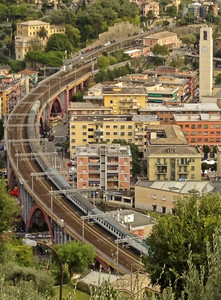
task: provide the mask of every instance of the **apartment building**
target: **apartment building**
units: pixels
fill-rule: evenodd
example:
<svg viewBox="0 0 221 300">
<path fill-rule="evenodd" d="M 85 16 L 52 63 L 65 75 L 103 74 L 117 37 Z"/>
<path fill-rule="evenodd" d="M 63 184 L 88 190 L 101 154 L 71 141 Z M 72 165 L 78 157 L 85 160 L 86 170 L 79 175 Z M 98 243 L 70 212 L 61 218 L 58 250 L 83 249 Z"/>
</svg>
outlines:
<svg viewBox="0 0 221 300">
<path fill-rule="evenodd" d="M 167 181 L 201 180 L 201 155 L 200 151 L 197 147 L 193 146 L 189 146 L 187 141 L 180 127 L 172 125 L 160 125 L 156 126 L 147 126 L 147 176 L 149 181 L 162 181 L 160 180 Z"/>
<path fill-rule="evenodd" d="M 105 144 L 93 144 L 95 145 L 80 146 L 76 147 L 77 173 L 77 189 L 94 189 L 107 190 L 111 189 L 113 190 L 123 189 L 130 190 L 130 171 L 131 151 L 129 146 L 122 146 L 118 144 L 107 145 Z"/>
<path fill-rule="evenodd" d="M 179 89 L 179 102 L 184 102 L 188 100 L 190 92 L 189 94 L 188 83 L 188 79 L 178 78 L 177 78 L 173 76 L 167 76 L 163 75 L 165 76 L 159 76 L 158 79 L 164 88 L 170 88 L 174 89 L 178 87 Z"/>
<path fill-rule="evenodd" d="M 151 115 L 156 114 L 158 119 L 162 125 L 163 124 L 166 123 L 175 124 L 174 115 L 175 114 L 181 115 L 185 115 L 194 114 L 192 115 L 203 113 L 208 113 L 212 115 L 221 115 L 221 110 L 217 104 L 215 103 L 179 103 L 176 105 L 167 105 L 151 103 L 147 103 L 145 108 L 143 108 L 139 109 L 139 114 L 142 115 Z"/>
<path fill-rule="evenodd" d="M 159 3 L 157 2 L 152 1 L 136 0 L 130 0 L 130 2 L 136 3 L 138 5 L 141 15 L 147 17 L 148 13 L 150 10 L 154 13 L 155 17 L 158 17 L 159 15 Z"/>
<path fill-rule="evenodd" d="M 98 116 L 71 116 L 69 125 L 70 137 L 70 156 L 72 159 L 75 155 L 76 150 L 76 146 L 106 142 L 107 144 L 111 144 L 115 140 L 124 140 L 130 143 L 135 143 L 138 147 L 139 150 L 142 154 L 146 148 L 146 126 L 153 124 L 159 124 L 159 122 L 155 116 L 115 116 L 111 115 L 107 116 Z"/>
<path fill-rule="evenodd" d="M 1 100 L 0 109 L 0 117 L 1 117 L 11 111 L 13 108 L 17 103 L 17 102 L 21 100 L 22 95 L 29 91 L 29 79 L 27 78 L 23 78 L 18 74 L 19 75 L 14 74 L 13 77 L 9 75 L 5 76 L 2 75 L 0 79 L 0 96 Z"/>
<path fill-rule="evenodd" d="M 176 48 L 180 47 L 181 43 L 180 39 L 178 38 L 176 33 L 171 32 L 167 31 L 162 31 L 164 32 L 160 32 L 149 35 L 145 37 L 143 37 L 143 45 L 146 46 L 150 47 L 150 51 L 151 50 L 153 49 L 155 45 L 159 44 L 161 46 L 165 45 L 166 46 L 170 49 Z"/>
<path fill-rule="evenodd" d="M 111 108 L 107 108 L 98 104 L 89 103 L 85 102 L 71 102 L 69 103 L 68 114 L 71 115 L 110 115 L 111 113 Z"/>
<path fill-rule="evenodd" d="M 203 114 L 186 115 L 182 115 L 174 114 L 175 124 L 181 127 L 188 142 L 193 145 L 208 145 L 212 147 L 221 144 L 221 122 L 220 113 L 216 114 L 202 113 Z"/>
<path fill-rule="evenodd" d="M 188 83 L 187 81 L 190 97 L 192 97 L 196 95 L 197 83 L 198 83 L 197 76 L 197 71 L 181 71 L 176 68 L 172 67 L 164 66 L 160 66 L 153 70 L 146 70 L 145 73 L 146 75 L 147 73 L 150 79 L 151 76 L 155 78 L 159 76 L 166 75 L 167 75 L 179 78 L 188 79 Z"/>
<path fill-rule="evenodd" d="M 28 51 L 32 50 L 32 41 L 37 39 L 38 40 L 39 40 L 41 44 L 41 48 L 44 49 L 45 45 L 46 45 L 48 40 L 51 35 L 60 33 L 64 34 L 65 32 L 65 28 L 52 25 L 49 23 L 44 22 L 39 20 L 30 20 L 25 22 L 19 23 L 17 25 L 17 30 L 15 40 L 15 50 L 16 60 L 22 60 L 26 57 L 25 56 Z M 43 28 L 44 28 L 46 35 L 45 37 L 40 37 L 39 34 L 42 29 Z"/>
<path fill-rule="evenodd" d="M 147 102 L 150 103 L 154 103 L 175 104 L 179 102 L 179 87 L 172 87 L 174 88 L 169 87 L 165 87 L 161 84 L 156 84 L 156 85 L 148 87 L 146 87 L 147 97 Z"/>
<path fill-rule="evenodd" d="M 111 113 L 114 114 L 119 115 L 119 114 L 123 115 L 136 114 L 138 109 L 141 107 L 145 107 L 146 101 L 146 92 L 144 88 L 140 87 L 129 87 L 111 86 L 105 87 L 107 86 L 103 87 L 103 96 L 104 106 L 108 108 L 111 108 Z"/>
</svg>

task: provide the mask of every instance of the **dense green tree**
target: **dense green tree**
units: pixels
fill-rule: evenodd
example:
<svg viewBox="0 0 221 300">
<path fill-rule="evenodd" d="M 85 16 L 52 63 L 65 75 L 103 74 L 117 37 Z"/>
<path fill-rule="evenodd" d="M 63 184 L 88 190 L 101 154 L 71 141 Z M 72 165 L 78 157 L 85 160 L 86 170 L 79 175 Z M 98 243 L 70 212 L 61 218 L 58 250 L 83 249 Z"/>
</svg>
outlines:
<svg viewBox="0 0 221 300">
<path fill-rule="evenodd" d="M 162 288 L 168 287 L 170 283 L 174 284 L 177 276 L 181 276 L 188 268 L 187 262 L 189 253 L 191 250 L 193 263 L 197 268 L 206 264 L 206 256 L 207 242 L 211 243 L 215 228 L 221 224 L 221 198 L 220 194 L 212 194 L 200 196 L 197 192 L 193 192 L 189 196 L 182 199 L 178 199 L 175 205 L 175 215 L 166 215 L 162 218 L 159 218 L 156 225 L 154 225 L 151 235 L 147 239 L 147 243 L 150 255 L 146 259 L 146 264 L 147 270 L 150 274 L 153 282 L 158 282 Z M 179 289 L 182 289 L 183 285 L 182 277 L 179 281 Z"/>
<path fill-rule="evenodd" d="M 173 18 L 176 17 L 177 11 L 177 9 L 175 5 L 171 5 L 173 6 L 170 6 L 166 8 L 166 13 L 169 17 Z"/>
<path fill-rule="evenodd" d="M 176 68 L 182 68 L 184 65 L 184 58 L 180 56 L 175 56 L 177 57 L 173 57 L 169 65 Z"/>
<path fill-rule="evenodd" d="M 73 48 L 67 37 L 68 36 L 66 36 L 62 34 L 53 34 L 48 40 L 45 50 L 46 52 L 53 51 L 58 51 L 65 52 L 65 51 L 69 54 L 71 53 Z"/>
<path fill-rule="evenodd" d="M 211 151 L 210 147 L 207 145 L 203 145 L 203 147 L 204 159 L 208 159 L 208 155 Z"/>
<path fill-rule="evenodd" d="M 185 35 L 181 37 L 182 42 L 186 44 L 187 45 L 192 45 L 196 43 L 197 41 L 197 37 L 193 34 L 187 34 L 189 35 Z"/>
<path fill-rule="evenodd" d="M 187 299 L 185 300 L 203 300 L 220 299 L 221 291 L 220 287 L 221 269 L 221 241 L 220 236 L 221 232 L 219 228 L 215 231 L 213 238 L 212 246 L 208 245 L 206 253 L 208 270 L 206 270 L 205 265 L 201 265 L 198 269 L 193 262 L 194 258 L 192 253 L 190 251 L 189 257 L 187 262 L 188 266 L 188 270 L 182 274 L 182 279 L 184 282 L 184 288 L 181 297 L 178 299 L 176 296 L 176 284 L 167 288 L 163 291 L 162 300 L 170 300 L 174 299 L 181 300 Z M 180 278 L 178 276 L 177 281 L 178 282 Z"/>
<path fill-rule="evenodd" d="M 11 70 L 14 73 L 16 73 L 20 71 L 25 69 L 26 65 L 25 61 L 14 60 L 10 60 L 9 63 Z"/>
<path fill-rule="evenodd" d="M 68 25 L 65 26 L 65 33 L 68 38 L 68 39 L 73 46 L 73 47 L 77 48 L 79 45 L 81 38 L 80 32 L 76 27 L 72 27 L 74 26 L 68 24 Z"/>
<path fill-rule="evenodd" d="M 109 58 L 108 58 L 105 56 L 99 56 L 98 59 L 98 66 L 102 69 L 106 70 L 109 66 L 110 65 L 110 61 Z"/>
<path fill-rule="evenodd" d="M 83 102 L 84 101 L 83 97 L 84 93 L 81 91 L 76 92 L 72 97 L 72 100 L 70 101 L 75 102 Z"/>
<path fill-rule="evenodd" d="M 220 74 L 216 76 L 215 79 L 215 83 L 216 85 L 220 85 L 221 83 L 221 75 Z"/>
<path fill-rule="evenodd" d="M 159 56 L 165 56 L 169 54 L 169 50 L 168 50 L 167 46 L 163 45 L 162 46 L 158 44 L 156 44 L 153 48 L 153 49 L 152 51 L 154 55 Z"/>
<path fill-rule="evenodd" d="M 7 19 L 9 12 L 9 11 L 8 7 L 2 4 L 0 4 L 0 17 L 2 21 L 5 21 Z"/>
<path fill-rule="evenodd" d="M 39 51 L 43 50 L 43 45 L 42 41 L 36 38 L 37 39 L 32 39 L 28 42 L 31 49 L 31 51 Z"/>
<path fill-rule="evenodd" d="M 26 5 L 12 5 L 8 7 L 9 11 L 9 16 L 11 20 L 19 19 L 23 19 L 27 17 L 28 15 L 28 9 Z"/>
<path fill-rule="evenodd" d="M 67 264 L 69 269 L 70 275 L 71 279 L 74 272 L 78 273 L 81 273 L 87 269 L 88 265 L 94 261 L 95 254 L 96 254 L 91 244 L 82 244 L 78 242 L 72 241 L 73 242 L 69 242 L 64 245 L 63 244 L 57 245 L 54 246 L 60 257 L 61 257 L 62 263 Z M 56 262 L 55 259 L 54 262 Z"/>
</svg>

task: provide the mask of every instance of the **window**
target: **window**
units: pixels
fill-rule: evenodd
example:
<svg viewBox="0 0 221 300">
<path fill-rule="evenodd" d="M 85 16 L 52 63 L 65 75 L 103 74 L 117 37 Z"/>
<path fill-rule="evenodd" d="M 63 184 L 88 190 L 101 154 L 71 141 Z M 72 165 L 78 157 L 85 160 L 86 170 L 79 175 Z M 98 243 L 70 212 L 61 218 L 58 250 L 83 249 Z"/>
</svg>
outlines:
<svg viewBox="0 0 221 300">
<path fill-rule="evenodd" d="M 198 135 L 202 135 L 202 131 L 198 131 Z"/>
<path fill-rule="evenodd" d="M 165 122 L 168 122 L 168 118 L 165 118 Z"/>
<path fill-rule="evenodd" d="M 205 137 L 204 142 L 208 142 L 208 138 L 206 138 Z"/>
<path fill-rule="evenodd" d="M 214 131 L 209 133 L 212 135 L 214 135 Z"/>
<path fill-rule="evenodd" d="M 204 129 L 208 129 L 208 124 L 204 124 Z"/>
<path fill-rule="evenodd" d="M 114 132 L 113 135 L 117 135 L 117 132 Z"/>
<path fill-rule="evenodd" d="M 113 100 L 110 100 L 110 104 L 114 103 L 113 102 Z"/>
<path fill-rule="evenodd" d="M 121 129 L 125 129 L 125 126 L 123 125 L 121 125 Z"/>
<path fill-rule="evenodd" d="M 191 142 L 196 142 L 196 139 L 191 139 Z"/>
<path fill-rule="evenodd" d="M 113 128 L 116 129 L 117 127 L 117 125 L 113 125 Z"/>
<path fill-rule="evenodd" d="M 198 142 L 202 142 L 202 138 L 198 138 Z"/>
<path fill-rule="evenodd" d="M 203 31 L 203 40 L 207 40 L 207 31 Z"/>
<path fill-rule="evenodd" d="M 217 123 L 216 128 L 220 128 L 220 125 L 218 124 Z"/>
<path fill-rule="evenodd" d="M 189 135 L 189 131 L 187 131 L 186 130 L 185 135 Z"/>
<path fill-rule="evenodd" d="M 192 166 L 191 169 L 193 172 L 195 170 L 195 166 Z"/>
<path fill-rule="evenodd" d="M 71 139 L 71 142 L 74 143 L 75 143 L 75 139 Z"/>
<path fill-rule="evenodd" d="M 124 181 L 128 180 L 127 174 L 125 174 L 124 177 Z"/>
<path fill-rule="evenodd" d="M 190 158 L 190 162 L 195 162 L 195 159 L 194 158 Z"/>
<path fill-rule="evenodd" d="M 106 139 L 106 142 L 109 143 L 110 143 L 110 139 Z"/>
<path fill-rule="evenodd" d="M 220 142 L 220 138 L 218 138 L 217 137 L 216 142 Z"/>
<path fill-rule="evenodd" d="M 132 139 L 128 139 L 128 142 L 131 143 L 134 141 Z"/>
<path fill-rule="evenodd" d="M 84 139 L 81 141 L 86 142 L 87 142 L 87 139 Z"/>
<path fill-rule="evenodd" d="M 189 128 L 189 125 L 185 125 L 185 128 Z"/>
<path fill-rule="evenodd" d="M 83 132 L 83 135 L 87 135 L 87 132 Z"/>
<path fill-rule="evenodd" d="M 166 212 L 166 207 L 162 207 L 162 213 L 165 214 Z"/>
<path fill-rule="evenodd" d="M 110 125 L 106 125 L 106 129 L 109 129 L 110 127 Z"/>
<path fill-rule="evenodd" d="M 121 136 L 125 136 L 125 133 L 123 132 L 121 132 Z"/>
<path fill-rule="evenodd" d="M 82 128 L 85 129 L 87 128 L 87 125 L 83 125 Z"/>
<path fill-rule="evenodd" d="M 72 146 L 72 149 L 75 149 L 75 146 Z"/>
<path fill-rule="evenodd" d="M 71 125 L 71 128 L 75 128 L 75 125 Z"/>
<path fill-rule="evenodd" d="M 211 123 L 210 128 L 214 128 L 214 124 L 212 124 Z"/>
<path fill-rule="evenodd" d="M 156 200 L 157 199 L 157 195 L 153 194 L 155 195 L 152 195 L 152 199 Z"/>
<path fill-rule="evenodd" d="M 162 201 L 166 201 L 166 196 L 162 196 Z"/>
<path fill-rule="evenodd" d="M 196 135 L 195 131 L 192 131 L 191 135 Z"/>
<path fill-rule="evenodd" d="M 124 158 L 124 164 L 127 164 L 128 163 L 128 159 L 126 158 Z"/>
<path fill-rule="evenodd" d="M 218 131 L 217 130 L 216 135 L 220 135 L 220 131 Z"/>
<path fill-rule="evenodd" d="M 191 179 L 194 179 L 195 177 L 195 175 L 193 174 L 191 174 Z"/>
<path fill-rule="evenodd" d="M 88 132 L 92 132 L 93 130 L 93 128 L 88 128 Z"/>
<path fill-rule="evenodd" d="M 91 135 L 88 135 L 88 138 L 93 138 L 95 136 Z"/>
<path fill-rule="evenodd" d="M 71 132 L 71 135 L 75 135 L 75 132 Z"/>
<path fill-rule="evenodd" d="M 132 129 L 132 125 L 128 125 L 128 129 Z"/>
<path fill-rule="evenodd" d="M 202 128 L 202 126 L 203 125 L 199 124 L 198 123 L 197 128 Z"/>
<path fill-rule="evenodd" d="M 190 126 L 192 127 L 190 128 L 195 129 L 195 125 L 194 124 Z"/>
<path fill-rule="evenodd" d="M 106 132 L 106 135 L 110 135 L 110 132 Z"/>
<path fill-rule="evenodd" d="M 214 138 L 210 138 L 210 142 L 214 142 Z"/>
<path fill-rule="evenodd" d="M 132 132 L 128 132 L 128 136 L 132 136 Z"/>
<path fill-rule="evenodd" d="M 121 166 L 121 172 L 124 172 L 125 169 L 124 166 Z"/>
<path fill-rule="evenodd" d="M 204 135 L 208 135 L 208 132 L 206 131 L 204 131 Z"/>
</svg>

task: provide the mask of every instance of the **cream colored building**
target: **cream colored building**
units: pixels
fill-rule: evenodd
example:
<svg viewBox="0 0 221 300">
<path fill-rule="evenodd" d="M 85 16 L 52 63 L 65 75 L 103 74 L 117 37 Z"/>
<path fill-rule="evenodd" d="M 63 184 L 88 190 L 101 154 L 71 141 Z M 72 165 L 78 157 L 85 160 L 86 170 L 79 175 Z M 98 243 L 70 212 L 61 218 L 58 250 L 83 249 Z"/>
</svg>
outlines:
<svg viewBox="0 0 221 300">
<path fill-rule="evenodd" d="M 15 50 L 16 60 L 22 60 L 24 59 L 27 52 L 33 49 L 32 46 L 33 41 L 38 40 L 40 43 L 39 47 L 40 47 L 44 48 L 47 43 L 48 39 L 54 34 L 62 33 L 63 35 L 65 32 L 65 28 L 51 25 L 48 23 L 38 20 L 30 20 L 25 22 L 19 23 L 17 25 L 17 30 L 15 40 Z M 47 37 L 43 38 L 39 38 L 39 33 L 41 30 L 41 28 L 44 28 L 47 34 Z"/>
<path fill-rule="evenodd" d="M 151 211 L 155 211 L 161 213 L 174 213 L 174 205 L 177 199 L 188 195 L 192 191 L 197 191 L 200 195 L 208 193 L 212 193 L 214 191 L 214 187 L 210 181 L 153 181 L 138 181 L 135 186 L 135 208 L 145 210 Z"/>
<path fill-rule="evenodd" d="M 147 126 L 147 178 L 151 181 L 161 180 L 166 181 L 175 181 L 194 180 L 198 181 L 201 180 L 201 155 L 200 151 L 197 147 L 193 146 L 189 146 L 183 133 L 179 126 L 171 125 L 160 125 L 154 126 Z"/>
<path fill-rule="evenodd" d="M 113 86 L 103 87 L 103 96 L 104 106 L 112 109 L 112 114 L 120 115 L 133 114 L 137 113 L 137 109 L 142 108 L 140 107 L 145 107 L 146 103 L 146 91 L 144 88 L 140 87 L 127 87 Z"/>
<path fill-rule="evenodd" d="M 103 142 L 109 144 L 116 140 L 120 139 L 130 143 L 134 143 L 137 145 L 140 152 L 144 152 L 146 149 L 146 129 L 147 125 L 156 124 L 160 124 L 156 117 L 152 116 L 115 116 L 111 115 L 107 116 L 101 116 L 97 115 L 95 116 L 71 116 L 69 125 L 70 135 L 70 156 L 72 159 L 75 155 L 76 146 L 81 146 L 89 144 L 99 143 Z"/>
</svg>

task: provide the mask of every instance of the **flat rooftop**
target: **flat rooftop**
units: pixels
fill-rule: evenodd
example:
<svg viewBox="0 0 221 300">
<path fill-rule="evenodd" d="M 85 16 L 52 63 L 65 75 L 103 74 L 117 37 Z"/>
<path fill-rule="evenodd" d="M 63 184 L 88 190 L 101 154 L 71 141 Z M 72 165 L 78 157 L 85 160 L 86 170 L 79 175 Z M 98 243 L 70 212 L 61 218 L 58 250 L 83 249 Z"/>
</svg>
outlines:
<svg viewBox="0 0 221 300">
<path fill-rule="evenodd" d="M 193 146 L 183 145 L 184 146 L 178 145 L 174 146 L 174 145 L 170 147 L 169 145 L 167 146 L 162 146 L 162 144 L 159 148 L 159 145 L 149 145 L 148 148 L 149 155 L 155 156 L 158 155 L 168 155 L 176 157 L 180 155 L 184 155 L 186 157 L 201 157 L 201 155 L 197 149 L 197 148 Z"/>
<path fill-rule="evenodd" d="M 134 220 L 135 221 L 126 223 L 126 224 L 130 224 L 133 227 L 139 227 L 147 225 L 151 225 L 154 224 L 154 220 L 148 215 L 143 214 L 132 210 L 123 209 L 125 210 L 120 209 L 122 210 L 110 211 L 110 214 L 113 213 L 112 218 L 116 219 L 120 224 L 120 220 L 124 220 L 125 219 L 121 217 L 132 215 L 134 216 Z"/>
<path fill-rule="evenodd" d="M 109 94 L 118 95 L 136 95 L 140 94 L 142 95 L 146 95 L 146 90 L 142 87 L 121 87 L 116 86 L 112 87 L 103 87 L 103 94 L 106 95 L 111 95 Z"/>
<path fill-rule="evenodd" d="M 213 184 L 209 181 L 153 181 L 138 181 L 135 186 L 139 186 L 154 189 L 167 191 L 184 194 L 188 194 L 190 191 L 195 190 L 199 192 L 201 196 L 202 194 L 211 192 L 215 189 L 214 188 Z"/>
<path fill-rule="evenodd" d="M 221 121 L 220 114 L 209 114 L 205 113 L 203 114 L 181 114 L 183 115 L 178 114 L 174 114 L 174 117 L 175 121 L 180 122 L 188 122 L 195 121 L 193 122 L 202 121 Z"/>
<path fill-rule="evenodd" d="M 79 121 L 80 122 L 84 121 L 97 122 L 123 122 L 121 121 L 130 122 L 159 122 L 157 118 L 157 116 L 147 115 L 102 115 L 96 114 L 94 115 L 71 115 L 70 118 L 70 122 L 75 122 Z"/>
<path fill-rule="evenodd" d="M 177 36 L 177 34 L 173 32 L 167 31 L 162 31 L 164 32 L 160 32 L 149 35 L 144 37 L 144 39 L 161 39 L 170 37 L 175 36 Z"/>
<path fill-rule="evenodd" d="M 166 112 L 205 112 L 221 112 L 221 110 L 216 103 L 186 103 L 175 105 L 166 105 L 151 103 L 147 103 L 145 108 L 141 108 L 138 110 L 142 111 L 146 111 L 159 112 L 159 111 Z"/>
</svg>

